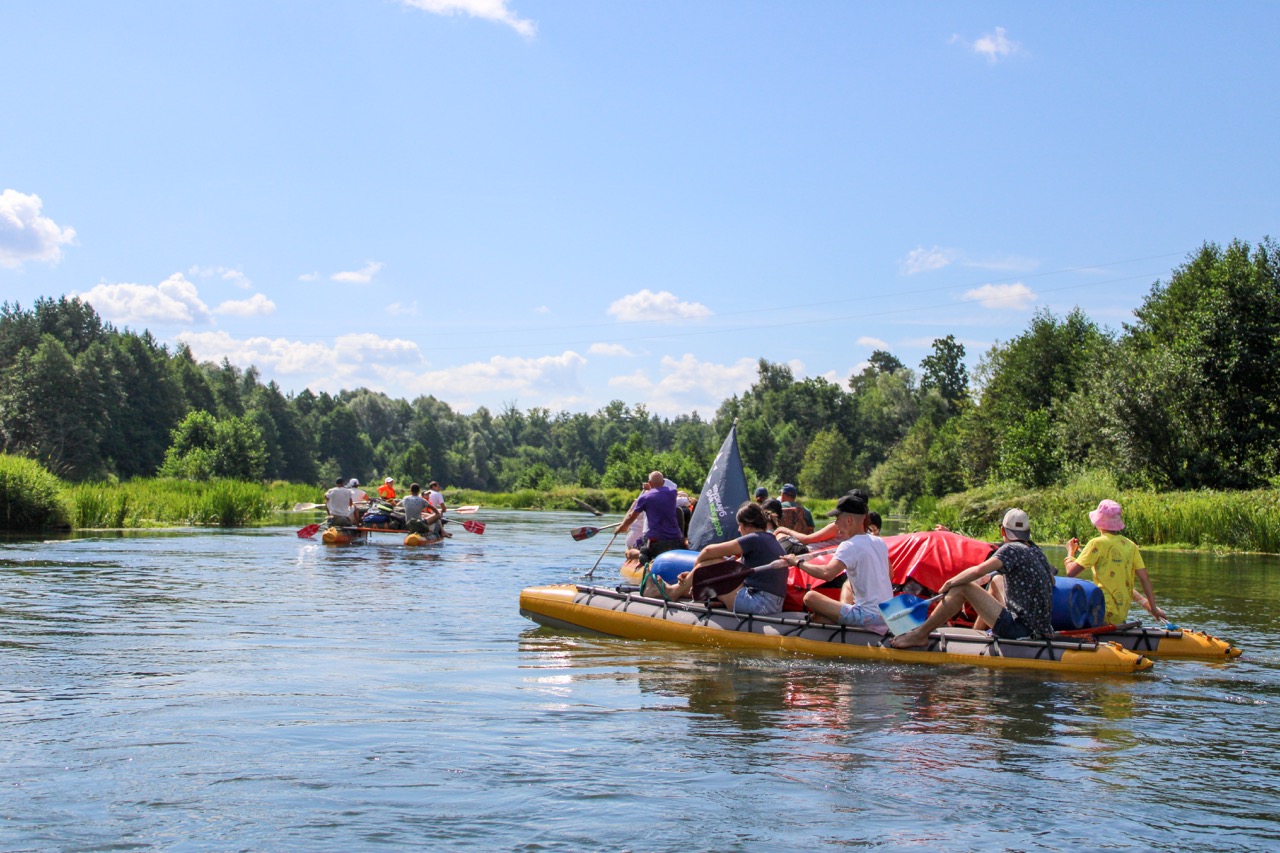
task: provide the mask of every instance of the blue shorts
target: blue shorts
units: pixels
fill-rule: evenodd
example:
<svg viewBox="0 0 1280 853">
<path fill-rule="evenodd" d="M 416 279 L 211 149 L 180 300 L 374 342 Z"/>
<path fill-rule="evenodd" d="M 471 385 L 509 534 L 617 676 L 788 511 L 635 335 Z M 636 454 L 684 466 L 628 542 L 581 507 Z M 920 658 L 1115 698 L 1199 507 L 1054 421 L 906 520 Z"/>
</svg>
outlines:
<svg viewBox="0 0 1280 853">
<path fill-rule="evenodd" d="M 734 613 L 761 615 L 781 613 L 783 608 L 784 597 L 761 590 L 752 589 L 742 586 L 734 598 L 732 609 Z"/>
<path fill-rule="evenodd" d="M 1030 638 L 1034 632 L 1012 614 L 1009 609 L 1005 607 L 1001 612 L 995 624 L 991 629 L 994 636 L 1001 639 L 1008 639 L 1013 640 Z"/>
<path fill-rule="evenodd" d="M 882 634 L 887 632 L 888 628 L 878 607 L 869 605 L 851 604 L 842 604 L 840 609 L 839 624 L 854 627 L 859 627 Z"/>
</svg>

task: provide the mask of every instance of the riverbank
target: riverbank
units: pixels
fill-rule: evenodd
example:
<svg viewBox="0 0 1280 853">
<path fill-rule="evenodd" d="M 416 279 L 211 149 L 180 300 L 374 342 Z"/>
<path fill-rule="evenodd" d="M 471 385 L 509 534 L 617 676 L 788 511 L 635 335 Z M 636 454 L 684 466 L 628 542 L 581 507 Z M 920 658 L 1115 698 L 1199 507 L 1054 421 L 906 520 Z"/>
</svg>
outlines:
<svg viewBox="0 0 1280 853">
<path fill-rule="evenodd" d="M 72 529 L 137 528 L 180 526 L 242 527 L 278 521 L 280 514 L 297 504 L 322 500 L 323 490 L 314 486 L 280 482 L 268 484 L 227 480 L 195 481 L 159 478 L 148 478 L 116 483 L 106 482 L 65 485 L 59 495 Z"/>
</svg>

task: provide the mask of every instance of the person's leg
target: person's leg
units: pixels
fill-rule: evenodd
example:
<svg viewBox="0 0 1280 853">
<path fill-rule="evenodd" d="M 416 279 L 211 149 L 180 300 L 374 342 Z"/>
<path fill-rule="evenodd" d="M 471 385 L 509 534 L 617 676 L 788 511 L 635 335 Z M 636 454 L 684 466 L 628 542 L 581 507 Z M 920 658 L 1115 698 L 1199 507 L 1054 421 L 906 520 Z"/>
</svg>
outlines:
<svg viewBox="0 0 1280 853">
<path fill-rule="evenodd" d="M 932 631 L 947 621 L 960 611 L 965 601 L 965 595 L 962 591 L 973 585 L 966 584 L 950 589 L 921 626 L 891 639 L 888 644 L 895 648 L 905 648 L 921 645 L 925 642 Z"/>
<path fill-rule="evenodd" d="M 1001 613 L 1004 609 L 1004 603 L 989 592 L 975 583 L 970 583 L 957 588 L 961 591 L 961 595 L 978 614 L 979 620 L 993 626 L 999 618 Z"/>
<path fill-rule="evenodd" d="M 997 574 L 990 582 L 987 589 L 990 594 L 1003 608 L 1006 600 L 1006 584 L 1004 575 Z M 989 622 L 980 613 L 973 626 L 975 629 L 984 630 L 993 627 L 994 622 Z"/>
<path fill-rule="evenodd" d="M 816 590 L 810 590 L 805 595 L 803 599 L 804 606 L 817 617 L 817 621 L 835 623 L 839 621 L 842 603 Z"/>
</svg>

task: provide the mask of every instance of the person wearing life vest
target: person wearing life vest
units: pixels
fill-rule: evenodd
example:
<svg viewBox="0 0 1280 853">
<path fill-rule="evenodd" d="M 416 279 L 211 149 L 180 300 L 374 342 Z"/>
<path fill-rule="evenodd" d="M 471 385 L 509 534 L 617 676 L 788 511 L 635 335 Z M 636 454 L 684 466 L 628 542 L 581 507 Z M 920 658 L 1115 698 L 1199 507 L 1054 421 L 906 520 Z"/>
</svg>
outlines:
<svg viewBox="0 0 1280 853">
<path fill-rule="evenodd" d="M 378 487 L 377 492 L 381 498 L 393 504 L 396 500 L 396 494 L 394 486 L 394 478 L 390 477 L 386 477 L 383 484 Z"/>
</svg>

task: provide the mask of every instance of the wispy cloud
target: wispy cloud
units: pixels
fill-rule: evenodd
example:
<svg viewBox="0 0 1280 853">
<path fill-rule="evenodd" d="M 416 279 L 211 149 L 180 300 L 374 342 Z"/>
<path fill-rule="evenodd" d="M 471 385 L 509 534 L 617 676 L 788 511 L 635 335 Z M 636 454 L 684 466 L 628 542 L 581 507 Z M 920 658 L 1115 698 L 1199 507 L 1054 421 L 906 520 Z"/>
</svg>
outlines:
<svg viewBox="0 0 1280 853">
<path fill-rule="evenodd" d="M 118 324 L 143 325 L 149 323 L 172 324 L 176 323 L 203 324 L 212 322 L 212 316 L 207 306 L 199 297 L 197 287 L 181 273 L 176 273 L 156 286 L 128 283 L 100 284 L 78 295 L 93 306 L 105 319 Z"/>
<path fill-rule="evenodd" d="M 942 269 L 954 262 L 958 256 L 957 251 L 950 249 L 945 249 L 935 245 L 931 248 L 927 249 L 922 246 L 913 249 L 900 263 L 901 274 L 910 275 Z"/>
<path fill-rule="evenodd" d="M 249 289 L 252 285 L 251 281 L 240 269 L 219 266 L 211 267 L 191 266 L 186 275 L 198 278 L 208 279 L 216 276 L 243 289 Z"/>
<path fill-rule="evenodd" d="M 891 347 L 888 343 L 881 339 L 869 336 L 862 336 L 857 339 L 858 345 L 886 351 Z"/>
<path fill-rule="evenodd" d="M 1037 298 L 1036 294 L 1020 282 L 1011 284 L 986 284 L 966 292 L 961 298 L 966 301 L 977 301 L 985 308 L 1022 310 L 1034 303 Z"/>
<path fill-rule="evenodd" d="M 75 236 L 74 228 L 58 226 L 51 218 L 41 215 L 42 201 L 38 195 L 28 195 L 7 188 L 0 196 L 0 267 L 17 268 L 27 261 L 43 261 L 55 263 L 61 259 L 63 245 L 73 244 Z"/>
<path fill-rule="evenodd" d="M 687 353 L 679 359 L 667 356 L 662 359 L 659 369 L 661 374 L 655 381 L 643 370 L 611 378 L 608 383 L 612 387 L 628 389 L 639 394 L 647 403 L 650 410 L 661 415 L 675 415 L 697 409 L 713 411 L 724 398 L 747 391 L 756 380 L 758 372 L 758 361 L 752 358 L 742 358 L 731 364 L 720 364 L 701 360 Z"/>
<path fill-rule="evenodd" d="M 974 53 L 985 58 L 989 63 L 994 64 L 1010 57 L 1025 53 L 1024 49 L 1021 44 L 1008 38 L 1006 30 L 1002 27 L 996 27 L 994 32 L 986 34 L 971 42 L 960 35 L 952 35 L 950 42 L 961 44 Z"/>
<path fill-rule="evenodd" d="M 975 259 L 965 258 L 960 264 L 965 267 L 990 271 L 1020 273 L 1029 273 L 1039 268 L 1040 263 L 1036 259 L 1012 256 L 1006 256 L 983 259 Z"/>
<path fill-rule="evenodd" d="M 350 283 L 367 284 L 372 280 L 373 276 L 383 268 L 384 263 L 375 261 L 368 261 L 362 269 L 355 271 L 346 271 L 335 273 L 329 277 L 334 281 Z"/>
<path fill-rule="evenodd" d="M 623 345 L 619 344 L 597 343 L 592 343 L 588 350 L 588 354 L 616 357 L 630 357 L 636 355 Z"/>
<path fill-rule="evenodd" d="M 711 315 L 711 310 L 701 303 L 681 301 L 673 294 L 667 291 L 655 292 L 648 289 L 643 289 L 639 292 L 622 297 L 611 304 L 607 312 L 621 322 L 689 320 L 702 319 Z"/>
<path fill-rule="evenodd" d="M 312 282 L 320 280 L 320 274 L 317 272 L 311 272 L 309 273 L 305 273 L 298 276 L 298 280 L 304 282 Z"/>
<path fill-rule="evenodd" d="M 275 312 L 276 306 L 274 302 L 261 293 L 257 293 L 245 300 L 229 300 L 222 303 L 213 311 L 218 314 L 239 317 L 267 316 Z"/>
<path fill-rule="evenodd" d="M 253 337 L 240 340 L 223 331 L 183 332 L 176 337 L 190 347 L 194 356 L 201 361 L 219 362 L 224 358 L 242 367 L 252 365 L 282 375 L 302 375 L 322 374 L 342 379 L 355 376 L 357 371 L 370 365 L 403 369 L 422 365 L 424 361 L 420 348 L 411 341 L 387 338 L 372 334 L 344 335 L 335 339 L 332 344 L 312 341 L 296 341 L 283 338 Z"/>
<path fill-rule="evenodd" d="M 521 18 L 508 7 L 507 0 L 400 0 L 404 5 L 438 15 L 451 15 L 462 14 L 493 21 L 507 25 L 526 38 L 531 40 L 537 33 L 537 24 L 530 20 Z"/>
<path fill-rule="evenodd" d="M 397 302 L 388 304 L 384 310 L 388 315 L 395 316 L 407 316 L 412 317 L 418 315 L 418 306 L 416 300 L 407 305 Z"/>
</svg>

